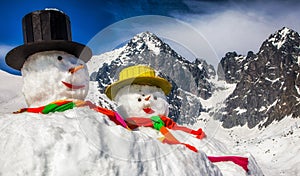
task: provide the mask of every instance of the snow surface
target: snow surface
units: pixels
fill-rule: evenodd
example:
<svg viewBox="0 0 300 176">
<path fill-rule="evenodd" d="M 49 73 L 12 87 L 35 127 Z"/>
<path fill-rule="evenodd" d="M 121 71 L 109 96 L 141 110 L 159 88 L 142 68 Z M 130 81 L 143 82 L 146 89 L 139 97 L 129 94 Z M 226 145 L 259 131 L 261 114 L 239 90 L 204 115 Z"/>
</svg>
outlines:
<svg viewBox="0 0 300 176">
<path fill-rule="evenodd" d="M 21 91 L 21 89 L 23 85 L 23 81 L 21 76 L 12 75 L 8 73 L 1 70 L 0 71 L 0 79 L 1 83 L 0 88 L 0 115 L 3 113 L 8 113 L 17 110 L 21 108 L 26 107 L 26 103 Z"/>
<path fill-rule="evenodd" d="M 162 144 L 161 142 L 148 136 L 147 134 L 140 131 L 130 131 L 120 126 L 117 126 L 105 116 L 88 108 L 76 108 L 60 113 L 53 113 L 46 115 L 29 113 L 15 114 L 8 114 L 1 116 L 0 121 L 1 130 L 0 131 L 1 138 L 0 145 L 0 175 L 55 175 L 59 176 L 72 175 L 121 175 L 181 175 L 222 175 L 218 168 L 214 165 L 210 163 L 206 156 L 203 152 L 197 153 L 191 151 L 183 146 Z M 152 133 L 157 132 L 152 129 Z"/>
</svg>

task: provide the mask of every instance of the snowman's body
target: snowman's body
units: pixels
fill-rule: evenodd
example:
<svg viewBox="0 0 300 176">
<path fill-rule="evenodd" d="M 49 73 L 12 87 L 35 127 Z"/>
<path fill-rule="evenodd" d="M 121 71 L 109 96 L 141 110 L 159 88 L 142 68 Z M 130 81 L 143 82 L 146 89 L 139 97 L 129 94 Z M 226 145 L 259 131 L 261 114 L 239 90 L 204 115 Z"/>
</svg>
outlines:
<svg viewBox="0 0 300 176">
<path fill-rule="evenodd" d="M 42 52 L 36 53 L 28 57 L 21 70 L 24 81 L 23 89 L 22 89 L 25 99 L 29 107 L 40 106 L 45 105 L 54 101 L 61 100 L 84 100 L 88 92 L 89 84 L 89 75 L 85 63 L 81 60 L 72 55 L 62 51 L 46 51 Z"/>
</svg>

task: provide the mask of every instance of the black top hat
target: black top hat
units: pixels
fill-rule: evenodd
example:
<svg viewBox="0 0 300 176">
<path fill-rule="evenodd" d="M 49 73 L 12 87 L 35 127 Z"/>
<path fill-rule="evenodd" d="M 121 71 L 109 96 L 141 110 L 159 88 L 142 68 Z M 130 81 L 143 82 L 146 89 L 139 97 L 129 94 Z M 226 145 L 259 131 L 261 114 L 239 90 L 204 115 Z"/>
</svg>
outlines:
<svg viewBox="0 0 300 176">
<path fill-rule="evenodd" d="M 13 49 L 7 54 L 5 59 L 7 64 L 14 69 L 21 70 L 22 67 L 27 58 L 31 55 L 38 52 L 47 51 L 53 50 L 64 51 L 77 57 L 86 62 L 91 58 L 92 54 L 91 50 L 86 46 L 72 41 L 71 33 L 70 20 L 68 16 L 62 12 L 57 10 L 42 10 L 38 11 L 35 11 L 24 16 L 22 20 L 23 34 L 24 40 L 24 44 Z"/>
</svg>

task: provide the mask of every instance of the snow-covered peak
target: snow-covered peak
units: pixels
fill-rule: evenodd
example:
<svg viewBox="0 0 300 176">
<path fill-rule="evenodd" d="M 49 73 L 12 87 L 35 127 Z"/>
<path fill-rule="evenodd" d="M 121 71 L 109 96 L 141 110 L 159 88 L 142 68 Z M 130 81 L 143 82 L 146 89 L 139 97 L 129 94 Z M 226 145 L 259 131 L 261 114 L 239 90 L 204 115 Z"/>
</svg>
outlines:
<svg viewBox="0 0 300 176">
<path fill-rule="evenodd" d="M 161 52 L 165 53 L 169 53 L 170 54 L 175 56 L 173 57 L 178 57 L 183 58 L 175 52 L 169 45 L 165 43 L 158 37 L 154 34 L 150 32 L 142 32 L 142 33 L 135 35 L 128 43 L 125 47 L 125 49 L 122 53 L 122 56 L 119 58 L 124 58 L 129 57 L 132 55 L 140 54 L 144 52 L 149 52 L 153 54 L 155 56 L 157 56 L 161 54 Z"/>
<path fill-rule="evenodd" d="M 273 45 L 278 49 L 280 49 L 284 44 L 290 40 L 295 40 L 296 34 L 296 32 L 286 27 L 283 27 L 283 28 L 279 30 L 275 33 L 271 35 L 267 41 L 272 43 L 272 45 Z"/>
<path fill-rule="evenodd" d="M 151 33 L 147 31 L 136 35 L 131 41 L 134 43 L 136 43 L 136 48 L 142 50 L 146 48 L 147 48 L 152 51 L 153 51 L 155 55 L 158 55 L 160 51 L 160 47 L 163 43 L 157 36 L 152 33 Z"/>
</svg>

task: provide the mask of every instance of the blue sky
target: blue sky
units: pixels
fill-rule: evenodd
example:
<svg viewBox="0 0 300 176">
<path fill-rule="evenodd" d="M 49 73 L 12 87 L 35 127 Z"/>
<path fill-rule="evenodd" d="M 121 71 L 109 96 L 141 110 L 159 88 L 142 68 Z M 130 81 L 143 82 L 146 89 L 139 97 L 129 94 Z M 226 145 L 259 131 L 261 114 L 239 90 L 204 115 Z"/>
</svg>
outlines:
<svg viewBox="0 0 300 176">
<path fill-rule="evenodd" d="M 12 48 L 23 44 L 22 28 L 21 21 L 23 16 L 33 11 L 48 8 L 56 8 L 62 10 L 70 17 L 71 21 L 73 41 L 85 44 L 87 44 L 102 30 L 114 24 L 132 17 L 147 15 L 156 15 L 170 17 L 185 22 L 200 32 L 215 51 L 218 58 L 220 59 L 229 51 L 236 51 L 241 54 L 246 54 L 250 50 L 257 52 L 262 42 L 272 33 L 284 26 L 290 27 L 300 33 L 300 23 L 299 16 L 300 2 L 291 0 L 287 1 L 272 0 L 270 1 L 252 1 L 216 0 L 212 1 L 206 0 L 142 0 L 138 1 L 122 0 L 112 0 L 108 1 L 94 0 L 69 0 L 65 1 L 57 0 L 8 0 L 6 1 L 1 1 L 0 12 L 1 19 L 0 46 L 0 69 L 16 74 L 17 72 L 11 70 L 5 66 L 4 59 L 6 53 Z M 179 29 L 182 35 L 187 35 L 185 31 Z M 99 51 L 95 51 L 92 47 L 94 54 L 100 54 Z M 196 57 L 209 57 L 204 54 Z M 165 24 L 161 29 L 167 29 Z M 174 35 L 173 41 L 177 39 Z"/>
</svg>

